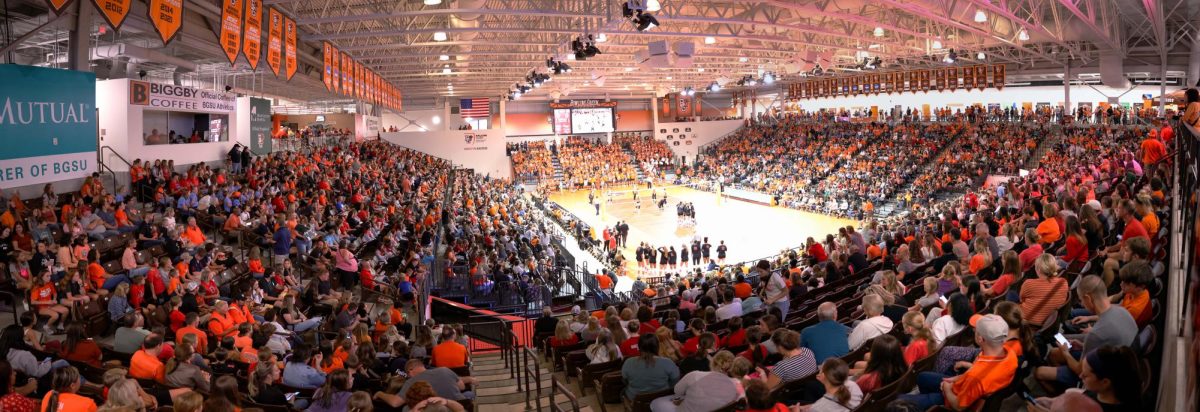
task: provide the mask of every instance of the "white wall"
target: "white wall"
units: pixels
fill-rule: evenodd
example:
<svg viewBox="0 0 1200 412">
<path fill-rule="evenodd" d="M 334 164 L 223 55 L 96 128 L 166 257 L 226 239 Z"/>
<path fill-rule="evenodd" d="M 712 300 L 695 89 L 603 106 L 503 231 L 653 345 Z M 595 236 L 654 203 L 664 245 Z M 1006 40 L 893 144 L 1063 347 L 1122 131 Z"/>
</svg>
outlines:
<svg viewBox="0 0 1200 412">
<path fill-rule="evenodd" d="M 230 130 L 231 136 L 229 141 L 174 145 L 145 145 L 143 139 L 143 106 L 129 104 L 129 79 L 115 79 L 97 82 L 97 107 L 100 113 L 101 145 L 109 146 L 130 162 L 138 158 L 145 160 L 164 159 L 173 159 L 177 168 L 203 162 L 222 162 L 225 155 L 236 142 L 249 146 L 250 137 L 247 124 L 244 133 L 239 125 L 248 116 L 249 110 L 248 99 L 244 105 L 239 101 L 235 112 L 229 114 Z M 117 172 L 127 171 L 129 167 L 106 150 L 103 155 L 105 164 Z"/>
<path fill-rule="evenodd" d="M 394 126 L 402 132 L 440 131 L 446 129 L 447 120 L 443 109 L 439 108 L 438 109 L 405 111 L 398 114 L 390 111 L 385 111 L 382 116 L 382 130 L 388 130 Z M 435 124 L 433 120 L 435 116 L 439 118 L 439 122 Z M 461 123 L 461 118 L 454 120 Z"/>
<path fill-rule="evenodd" d="M 724 120 L 722 121 L 683 122 L 661 122 L 656 125 L 654 131 L 655 139 L 664 141 L 673 152 L 678 160 L 679 156 L 687 156 L 686 162 L 692 162 L 701 146 L 712 142 L 731 133 L 739 128 L 744 124 L 744 120 Z M 686 136 L 682 142 L 691 141 L 690 145 L 681 142 L 677 147 L 674 143 L 679 140 L 681 134 Z M 684 131 L 691 127 L 691 132 Z M 667 135 L 673 136 L 669 141 Z M 676 128 L 680 132 L 673 132 Z M 661 132 L 666 128 L 666 133 Z"/>
<path fill-rule="evenodd" d="M 1037 103 L 1047 102 L 1054 106 L 1064 102 L 1064 88 L 1060 86 L 1033 86 L 1031 87 L 1008 87 L 1000 89 L 941 91 L 888 94 L 813 99 L 799 101 L 800 107 L 805 110 L 834 109 L 842 108 L 851 109 L 878 106 L 881 112 L 896 106 L 919 108 L 927 103 L 931 108 L 962 105 L 998 103 L 1003 107 L 1015 105 L 1020 108 L 1023 102 Z M 1159 86 L 1141 86 L 1128 91 L 1100 85 L 1089 86 L 1084 85 L 1071 87 L 1070 98 L 1072 108 L 1078 107 L 1078 103 L 1091 103 L 1094 109 L 1099 102 L 1107 102 L 1109 97 L 1120 96 L 1119 103 L 1141 103 L 1143 94 L 1147 93 L 1159 95 Z"/>
<path fill-rule="evenodd" d="M 510 160 L 505 152 L 505 134 L 499 130 L 482 130 L 470 131 L 449 130 L 445 131 L 417 132 L 381 132 L 381 138 L 386 141 L 434 156 L 447 159 L 457 166 L 474 169 L 476 173 L 506 179 L 511 178 L 511 167 Z M 481 141 L 477 140 L 467 144 L 465 137 L 469 134 L 487 137 Z"/>
</svg>

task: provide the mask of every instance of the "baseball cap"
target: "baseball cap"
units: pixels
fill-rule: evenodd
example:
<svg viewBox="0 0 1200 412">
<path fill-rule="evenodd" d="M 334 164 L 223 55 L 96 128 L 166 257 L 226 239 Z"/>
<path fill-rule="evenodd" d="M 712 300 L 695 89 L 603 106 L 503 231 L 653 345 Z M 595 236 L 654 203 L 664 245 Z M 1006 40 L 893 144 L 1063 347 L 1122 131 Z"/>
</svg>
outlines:
<svg viewBox="0 0 1200 412">
<path fill-rule="evenodd" d="M 986 341 L 999 344 L 1007 340 L 1009 331 L 1008 324 L 1000 316 L 993 314 L 989 314 L 979 317 L 974 323 L 975 329 L 975 333 Z"/>
</svg>

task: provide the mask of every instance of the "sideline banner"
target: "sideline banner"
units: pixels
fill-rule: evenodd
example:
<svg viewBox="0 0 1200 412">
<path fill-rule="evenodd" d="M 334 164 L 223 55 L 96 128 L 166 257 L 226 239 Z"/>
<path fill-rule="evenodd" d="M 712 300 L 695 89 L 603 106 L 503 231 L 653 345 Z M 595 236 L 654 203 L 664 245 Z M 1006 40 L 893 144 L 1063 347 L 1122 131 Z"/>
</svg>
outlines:
<svg viewBox="0 0 1200 412">
<path fill-rule="evenodd" d="M 260 60 L 261 54 L 262 0 L 246 0 L 246 4 L 245 25 L 243 45 L 243 52 L 253 72 L 256 70 Z"/>
<path fill-rule="evenodd" d="M 97 113 L 95 107 L 95 73 L 6 64 L 0 66 L 0 78 L 6 79 L 6 87 L 0 88 L 0 139 L 4 139 L 4 150 L 0 150 L 0 188 L 9 188 L 84 177 L 94 171 L 97 148 Z"/>
<path fill-rule="evenodd" d="M 130 12 L 132 0 L 91 0 L 102 17 L 115 31 L 119 31 L 123 23 Z"/>
<path fill-rule="evenodd" d="M 250 125 L 251 137 L 250 148 L 252 152 L 257 155 L 266 155 L 272 152 L 272 139 L 270 130 L 272 126 L 271 111 L 271 101 L 267 99 L 252 97 L 250 99 Z"/>
<path fill-rule="evenodd" d="M 243 12 L 243 0 L 224 0 L 222 10 L 222 26 L 220 36 L 220 40 L 221 46 L 225 54 L 231 65 L 234 65 L 241 47 L 242 38 Z"/>
<path fill-rule="evenodd" d="M 182 25 L 183 5 L 183 0 L 150 0 L 147 12 L 147 16 L 158 34 L 164 45 L 168 44 L 177 36 Z"/>
<path fill-rule="evenodd" d="M 285 17 L 285 25 L 286 35 L 285 48 L 286 70 L 286 80 L 291 80 L 297 70 L 297 37 L 295 21 L 293 19 Z"/>
<path fill-rule="evenodd" d="M 269 67 L 277 77 L 281 74 L 282 53 L 283 15 L 274 7 L 268 9 L 268 38 L 267 63 Z"/>
</svg>

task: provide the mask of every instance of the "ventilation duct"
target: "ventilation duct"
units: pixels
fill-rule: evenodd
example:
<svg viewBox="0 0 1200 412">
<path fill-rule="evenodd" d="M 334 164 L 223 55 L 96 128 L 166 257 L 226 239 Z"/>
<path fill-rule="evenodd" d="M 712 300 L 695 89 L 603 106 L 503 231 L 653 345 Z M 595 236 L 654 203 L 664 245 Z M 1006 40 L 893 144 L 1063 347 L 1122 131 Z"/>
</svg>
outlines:
<svg viewBox="0 0 1200 412">
<path fill-rule="evenodd" d="M 1101 82 L 1106 86 L 1114 88 L 1125 88 L 1129 87 L 1129 82 L 1125 75 L 1123 60 L 1124 60 L 1120 53 L 1116 51 L 1100 51 L 1099 67 Z"/>
</svg>

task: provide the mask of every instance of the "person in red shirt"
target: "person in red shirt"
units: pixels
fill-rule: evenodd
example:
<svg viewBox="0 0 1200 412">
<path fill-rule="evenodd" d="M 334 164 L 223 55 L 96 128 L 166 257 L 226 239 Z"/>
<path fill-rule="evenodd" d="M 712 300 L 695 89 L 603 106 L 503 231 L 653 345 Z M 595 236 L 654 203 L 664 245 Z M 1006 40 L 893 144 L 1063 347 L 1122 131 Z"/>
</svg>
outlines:
<svg viewBox="0 0 1200 412">
<path fill-rule="evenodd" d="M 619 346 L 623 358 L 630 358 L 639 356 L 640 352 L 638 348 L 638 342 L 641 336 L 637 333 L 640 327 L 640 321 L 632 320 L 627 323 L 627 334 L 630 336 L 623 342 Z"/>
<path fill-rule="evenodd" d="M 820 243 L 815 241 L 812 237 L 808 237 L 806 242 L 808 246 L 806 250 L 810 258 L 814 260 L 814 263 L 819 263 L 827 261 L 828 257 L 824 248 Z"/>
<path fill-rule="evenodd" d="M 174 296 L 168 301 L 169 315 L 169 325 L 172 331 L 176 332 L 186 324 L 186 316 L 180 309 L 183 300 L 178 296 Z"/>
<path fill-rule="evenodd" d="M 729 320 L 728 325 L 730 332 L 724 339 L 721 346 L 728 348 L 737 348 L 746 344 L 745 335 L 746 337 L 746 329 L 742 328 L 742 317 L 734 317 Z"/>
</svg>

